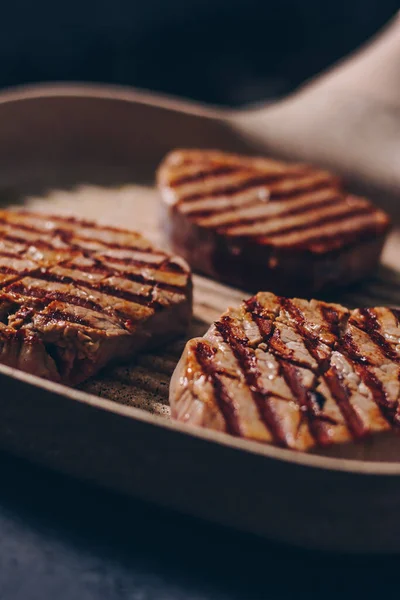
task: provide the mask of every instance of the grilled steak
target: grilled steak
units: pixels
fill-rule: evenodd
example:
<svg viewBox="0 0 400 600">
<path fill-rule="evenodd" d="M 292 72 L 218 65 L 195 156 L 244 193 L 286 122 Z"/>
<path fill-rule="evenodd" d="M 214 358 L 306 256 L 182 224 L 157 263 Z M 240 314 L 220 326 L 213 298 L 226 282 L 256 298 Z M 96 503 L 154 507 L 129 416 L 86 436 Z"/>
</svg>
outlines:
<svg viewBox="0 0 400 600">
<path fill-rule="evenodd" d="M 316 292 L 333 286 L 344 285 L 366 276 L 377 265 L 389 226 L 388 216 L 373 206 L 367 199 L 345 193 L 339 180 L 330 173 L 302 164 L 292 164 L 261 158 L 249 158 L 212 151 L 188 151 L 174 151 L 166 157 L 158 172 L 158 183 L 162 197 L 163 220 L 168 239 L 174 250 L 185 258 L 195 270 L 244 289 L 266 289 L 285 295 L 299 294 L 312 296 Z"/>
<path fill-rule="evenodd" d="M 271 293 L 259 293 L 237 308 L 228 310 L 208 331 L 204 337 L 189 341 L 171 382 L 170 401 L 173 418 L 186 423 L 227 432 L 233 435 L 297 450 L 324 448 L 343 442 L 362 440 L 377 432 L 393 432 L 400 427 L 400 336 L 399 311 L 387 308 L 368 308 L 349 311 L 342 306 L 312 300 L 290 299 L 276 296 Z"/>
<path fill-rule="evenodd" d="M 157 250 L 139 234 L 69 218 L 56 217 L 26 212 L 0 211 L 0 362 L 49 379 L 69 384 L 76 384 L 85 380 L 111 361 L 130 358 L 141 349 L 164 341 L 185 331 L 191 315 L 191 280 L 189 268 L 184 261 Z"/>
</svg>

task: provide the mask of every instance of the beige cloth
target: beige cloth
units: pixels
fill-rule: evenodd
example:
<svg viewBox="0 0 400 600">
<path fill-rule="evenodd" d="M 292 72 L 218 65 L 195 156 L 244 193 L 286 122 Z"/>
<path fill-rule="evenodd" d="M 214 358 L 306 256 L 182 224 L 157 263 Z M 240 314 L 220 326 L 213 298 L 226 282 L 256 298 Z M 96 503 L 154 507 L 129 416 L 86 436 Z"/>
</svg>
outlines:
<svg viewBox="0 0 400 600">
<path fill-rule="evenodd" d="M 287 157 L 310 161 L 329 167 L 341 174 L 363 191 L 380 197 L 380 202 L 388 206 L 392 213 L 396 211 L 400 193 L 400 19 L 398 15 L 380 34 L 363 48 L 326 73 L 305 85 L 297 92 L 283 101 L 266 108 L 258 108 L 235 115 L 240 127 L 261 150 Z"/>
</svg>

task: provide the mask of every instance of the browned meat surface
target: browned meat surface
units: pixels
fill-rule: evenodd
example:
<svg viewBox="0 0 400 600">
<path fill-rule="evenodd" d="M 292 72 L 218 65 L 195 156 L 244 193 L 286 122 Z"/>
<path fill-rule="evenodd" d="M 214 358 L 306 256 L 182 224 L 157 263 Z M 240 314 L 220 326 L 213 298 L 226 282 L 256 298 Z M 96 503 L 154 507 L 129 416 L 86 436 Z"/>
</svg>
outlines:
<svg viewBox="0 0 400 600">
<path fill-rule="evenodd" d="M 337 443 L 362 440 L 377 432 L 396 431 L 400 425 L 400 336 L 399 311 L 387 308 L 369 308 L 350 311 L 340 305 L 279 297 L 269 293 L 259 293 L 237 308 L 228 310 L 208 331 L 204 337 L 189 341 L 171 382 L 170 401 L 173 418 L 186 423 L 226 432 L 233 435 L 297 450 L 323 448 Z"/>
<path fill-rule="evenodd" d="M 185 331 L 191 316 L 191 278 L 189 268 L 182 259 L 168 255 L 156 249 L 140 234 L 68 218 L 55 217 L 26 212 L 0 211 L 0 362 L 10 366 L 53 380 L 69 384 L 76 384 L 85 380 L 111 361 L 128 359 L 143 348 L 159 344 Z"/>
<path fill-rule="evenodd" d="M 170 243 L 175 250 L 187 260 L 195 270 L 240 287 L 255 290 L 262 288 L 286 295 L 298 294 L 309 295 L 329 287 L 347 284 L 368 275 L 378 262 L 389 225 L 388 215 L 373 206 L 368 200 L 346 193 L 338 179 L 328 172 L 305 165 L 285 163 L 263 158 L 251 158 L 210 151 L 174 151 L 166 157 L 158 172 L 158 184 L 162 195 L 163 223 Z"/>
</svg>

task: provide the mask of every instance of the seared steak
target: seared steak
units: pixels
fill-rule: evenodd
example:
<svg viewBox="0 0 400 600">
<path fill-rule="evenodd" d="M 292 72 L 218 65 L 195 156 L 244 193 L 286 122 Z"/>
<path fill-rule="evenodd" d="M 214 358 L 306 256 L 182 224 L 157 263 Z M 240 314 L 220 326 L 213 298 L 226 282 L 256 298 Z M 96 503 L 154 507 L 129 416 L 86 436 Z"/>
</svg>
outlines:
<svg viewBox="0 0 400 600">
<path fill-rule="evenodd" d="M 141 234 L 69 218 L 55 217 L 27 212 L 0 211 L 0 362 L 49 379 L 69 384 L 76 384 L 85 380 L 111 361 L 128 359 L 143 348 L 158 344 L 185 331 L 191 315 L 191 278 L 189 268 L 182 259 L 168 255 L 156 249 Z"/>
<path fill-rule="evenodd" d="M 399 311 L 387 308 L 369 308 L 350 311 L 342 306 L 312 300 L 290 299 L 276 296 L 271 293 L 259 293 L 237 308 L 228 310 L 208 331 L 204 337 L 189 341 L 171 382 L 170 397 L 172 416 L 179 421 L 230 433 L 237 436 L 298 450 L 327 447 L 336 443 L 361 440 L 376 432 L 394 431 L 400 427 L 400 336 Z"/>
<path fill-rule="evenodd" d="M 244 289 L 268 289 L 277 293 L 310 295 L 326 288 L 347 284 L 368 275 L 378 262 L 389 225 L 389 219 L 385 213 L 375 208 L 368 200 L 346 193 L 338 179 L 328 172 L 302 164 L 291 164 L 263 158 L 251 158 L 210 151 L 187 151 L 174 151 L 166 157 L 158 172 L 158 184 L 162 195 L 163 221 L 168 239 L 174 250 L 185 258 L 195 270 Z"/>
</svg>

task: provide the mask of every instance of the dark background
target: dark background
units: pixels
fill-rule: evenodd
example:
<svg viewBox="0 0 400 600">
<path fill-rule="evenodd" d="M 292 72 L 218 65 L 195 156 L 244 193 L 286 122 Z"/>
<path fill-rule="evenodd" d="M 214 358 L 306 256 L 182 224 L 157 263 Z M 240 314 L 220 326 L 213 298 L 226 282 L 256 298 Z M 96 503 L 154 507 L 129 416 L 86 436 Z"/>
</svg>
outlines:
<svg viewBox="0 0 400 600">
<path fill-rule="evenodd" d="M 62 3 L 48 0 L 33 2 L 15 0 L 1 5 L 0 40 L 0 87 L 29 82 L 60 80 L 84 80 L 131 85 L 212 103 L 236 105 L 284 95 L 301 83 L 355 48 L 379 29 L 399 8 L 398 0 L 125 0 L 71 0 Z"/>
<path fill-rule="evenodd" d="M 348 558 L 283 548 L 168 513 L 53 474 L 0 454 L 0 600 L 235 600 L 349 598 L 398 597 L 398 557 Z M 362 43 L 380 28 L 398 9 L 398 0 L 301 0 L 229 0 L 195 0 L 89 1 L 47 2 L 11 2 L 0 5 L 0 87 L 43 81 L 91 81 L 130 85 L 219 104 L 235 105 L 282 96 Z"/>
</svg>

